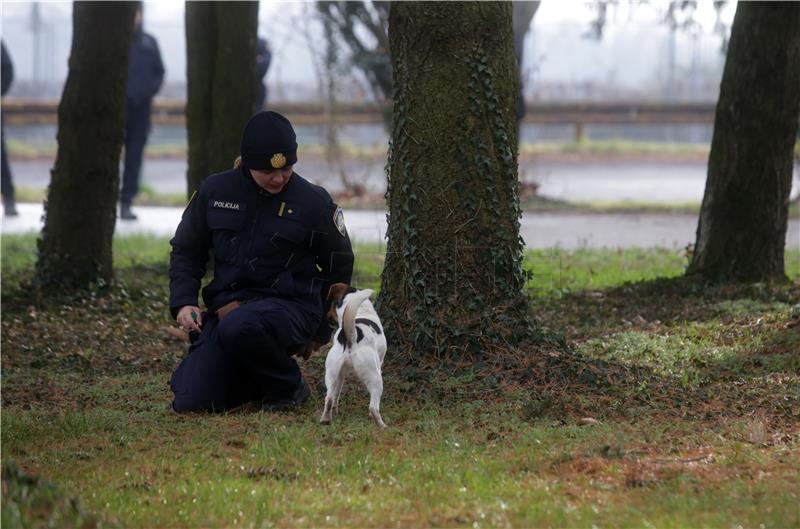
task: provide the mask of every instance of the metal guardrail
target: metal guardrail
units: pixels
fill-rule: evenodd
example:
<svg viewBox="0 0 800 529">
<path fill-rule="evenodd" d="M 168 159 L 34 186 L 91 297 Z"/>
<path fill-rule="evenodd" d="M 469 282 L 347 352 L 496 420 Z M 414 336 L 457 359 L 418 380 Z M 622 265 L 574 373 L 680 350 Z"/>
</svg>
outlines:
<svg viewBox="0 0 800 529">
<path fill-rule="evenodd" d="M 57 123 L 58 107 L 58 100 L 40 100 L 17 98 L 7 98 L 2 101 L 2 111 L 8 124 L 53 124 Z M 321 103 L 289 103 L 272 105 L 269 107 L 290 117 L 294 123 L 305 124 L 325 123 L 328 119 L 326 110 Z M 343 103 L 336 106 L 336 120 L 342 123 L 382 123 L 382 108 L 375 104 L 363 104 Z M 185 124 L 185 101 L 157 99 L 153 101 L 152 122 L 162 124 Z"/>
<path fill-rule="evenodd" d="M 570 124 L 575 126 L 576 141 L 582 139 L 584 124 L 713 124 L 716 103 L 681 103 L 627 102 L 623 103 L 593 102 L 536 103 L 528 104 L 524 122 L 544 124 Z M 2 111 L 8 124 L 55 124 L 57 120 L 58 101 L 11 98 L 3 101 Z M 372 103 L 340 103 L 335 108 L 336 122 L 349 124 L 368 123 L 381 123 L 387 107 Z M 319 124 L 327 122 L 329 113 L 322 103 L 307 102 L 303 103 L 279 103 L 270 107 L 286 115 L 296 124 Z M 179 125 L 185 123 L 185 101 L 156 99 L 154 103 L 152 119 L 154 123 Z"/>
</svg>

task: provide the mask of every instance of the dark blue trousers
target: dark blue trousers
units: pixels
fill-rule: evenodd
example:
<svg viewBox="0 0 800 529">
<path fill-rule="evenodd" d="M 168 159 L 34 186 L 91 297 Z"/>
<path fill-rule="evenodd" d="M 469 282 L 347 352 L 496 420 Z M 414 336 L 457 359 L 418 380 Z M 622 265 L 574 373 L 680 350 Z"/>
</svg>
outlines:
<svg viewBox="0 0 800 529">
<path fill-rule="evenodd" d="M 270 298 L 246 303 L 231 312 L 221 321 L 214 315 L 207 314 L 200 337 L 189 347 L 189 352 L 172 375 L 171 388 L 174 394 L 173 409 L 178 412 L 203 411 L 224 411 L 251 401 L 274 402 L 292 395 L 301 383 L 301 372 L 290 352 L 308 342 L 319 324 L 319 318 L 295 302 L 280 298 Z"/>
<path fill-rule="evenodd" d="M 140 104 L 128 103 L 127 108 L 125 138 L 125 155 L 124 168 L 122 176 L 122 185 L 120 193 L 120 204 L 130 205 L 139 191 L 139 184 L 144 150 L 150 129 L 151 104 L 149 100 Z"/>
</svg>

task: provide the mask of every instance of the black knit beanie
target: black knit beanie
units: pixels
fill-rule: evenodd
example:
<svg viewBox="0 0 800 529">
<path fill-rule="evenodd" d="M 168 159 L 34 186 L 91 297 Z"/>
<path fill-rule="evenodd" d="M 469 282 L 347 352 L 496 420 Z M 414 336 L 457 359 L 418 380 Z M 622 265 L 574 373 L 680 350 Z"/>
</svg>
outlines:
<svg viewBox="0 0 800 529">
<path fill-rule="evenodd" d="M 285 116 L 273 111 L 264 111 L 253 116 L 246 125 L 242 136 L 241 151 L 242 163 L 246 168 L 258 170 L 276 169 L 295 164 L 297 160 L 297 148 L 296 135 L 291 124 Z"/>
</svg>

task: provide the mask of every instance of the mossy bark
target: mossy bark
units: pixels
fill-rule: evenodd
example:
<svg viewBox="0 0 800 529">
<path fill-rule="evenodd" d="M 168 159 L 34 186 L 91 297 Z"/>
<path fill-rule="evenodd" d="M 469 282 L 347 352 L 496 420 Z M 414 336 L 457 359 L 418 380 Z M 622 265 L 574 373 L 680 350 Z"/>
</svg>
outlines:
<svg viewBox="0 0 800 529">
<path fill-rule="evenodd" d="M 794 144 L 797 136 L 800 107 L 800 2 L 738 2 L 716 112 L 706 185 L 698 227 L 694 254 L 687 273 L 700 275 L 717 282 L 784 280 L 784 252 L 792 174 Z"/>
<path fill-rule="evenodd" d="M 389 29 L 394 78 L 394 99 L 387 193 L 389 212 L 388 244 L 379 307 L 392 343 L 412 357 L 471 357 L 486 353 L 493 344 L 514 345 L 529 340 L 534 334 L 524 290 L 525 275 L 521 265 L 524 244 L 519 234 L 520 220 L 515 129 L 515 111 L 519 80 L 513 47 L 512 8 L 509 2 L 392 2 Z"/>
<path fill-rule="evenodd" d="M 119 177 L 119 163 L 123 139 L 128 58 L 136 2 L 74 2 L 73 7 L 73 33 L 68 75 L 58 110 L 58 150 L 45 205 L 45 223 L 38 245 L 36 281 L 44 293 L 57 291 L 56 288 L 83 289 L 96 282 L 110 280 L 112 276 L 112 240 L 115 227 Z"/>
<path fill-rule="evenodd" d="M 256 51 L 258 15 L 258 2 L 194 2 L 186 2 L 185 14 L 187 53 L 187 133 L 188 147 L 187 196 L 191 196 L 205 178 L 211 174 L 231 168 L 240 148 L 241 135 L 247 121 L 254 112 L 257 95 Z"/>
</svg>

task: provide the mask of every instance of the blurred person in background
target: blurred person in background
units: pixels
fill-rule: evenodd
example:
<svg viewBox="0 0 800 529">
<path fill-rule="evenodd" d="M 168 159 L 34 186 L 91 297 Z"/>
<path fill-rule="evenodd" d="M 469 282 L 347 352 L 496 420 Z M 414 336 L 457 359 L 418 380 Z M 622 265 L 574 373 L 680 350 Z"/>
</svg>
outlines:
<svg viewBox="0 0 800 529">
<path fill-rule="evenodd" d="M 156 38 L 142 30 L 142 3 L 139 2 L 134 19 L 134 29 L 129 56 L 127 90 L 127 106 L 125 138 L 125 157 L 120 196 L 120 219 L 125 220 L 137 220 L 136 216 L 131 209 L 132 202 L 139 191 L 139 184 L 144 150 L 150 129 L 150 120 L 152 100 L 161 87 L 165 72 Z"/>
<path fill-rule="evenodd" d="M 268 90 L 266 86 L 266 82 L 264 78 L 269 69 L 271 63 L 272 55 L 268 42 L 263 38 L 259 37 L 257 43 L 256 65 L 258 82 L 257 93 L 257 101 L 255 111 L 258 112 L 264 109 L 267 101 Z"/>
<path fill-rule="evenodd" d="M 4 115 L 4 111 L 0 116 L 2 116 L 2 122 L 0 125 L 0 140 L 2 152 L 0 190 L 3 200 L 5 216 L 14 216 L 18 215 L 15 199 L 15 191 L 12 180 L 11 172 L 6 150 Z M 14 74 L 12 61 L 3 42 L 0 40 L 1 55 L 0 64 L 1 62 L 2 90 L 2 96 L 6 95 L 12 83 Z"/>
</svg>

